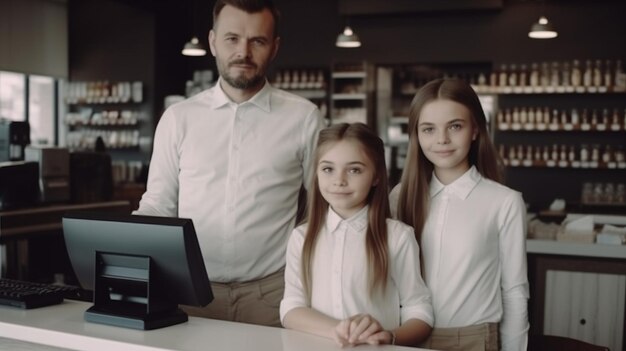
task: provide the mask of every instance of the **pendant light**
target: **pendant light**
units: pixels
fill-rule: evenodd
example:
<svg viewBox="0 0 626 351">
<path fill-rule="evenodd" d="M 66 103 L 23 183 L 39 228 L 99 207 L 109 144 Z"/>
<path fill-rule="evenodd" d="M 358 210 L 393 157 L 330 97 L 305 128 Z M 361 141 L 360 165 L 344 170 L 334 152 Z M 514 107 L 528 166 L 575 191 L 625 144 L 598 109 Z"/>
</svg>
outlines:
<svg viewBox="0 0 626 351">
<path fill-rule="evenodd" d="M 529 37 L 535 39 L 549 39 L 557 37 L 558 33 L 554 29 L 545 16 L 541 16 L 538 21 L 531 26 L 531 29 L 528 34 Z"/>
<path fill-rule="evenodd" d="M 336 42 L 336 47 L 347 48 L 354 48 L 362 46 L 360 40 L 358 37 L 349 26 L 346 26 L 343 31 L 343 32 L 338 35 Z"/>
<path fill-rule="evenodd" d="M 183 50 L 182 49 L 182 54 L 186 56 L 202 56 L 206 55 L 206 50 L 201 46 L 197 37 L 193 36 L 191 40 L 185 44 Z"/>
<path fill-rule="evenodd" d="M 337 37 L 336 42 L 336 46 L 342 48 L 356 48 L 361 46 L 361 42 L 359 38 L 349 25 L 349 21 L 346 21 L 346 25 L 343 31 Z"/>
<path fill-rule="evenodd" d="M 541 15 L 537 23 L 532 24 L 530 31 L 528 33 L 528 37 L 535 39 L 549 39 L 554 38 L 558 36 L 558 34 L 551 24 L 548 20 L 546 16 L 544 16 L 545 12 L 544 6 L 544 2 L 542 0 L 541 5 Z"/>
<path fill-rule="evenodd" d="M 196 35 L 194 35 L 189 42 L 185 44 L 181 52 L 184 56 L 206 56 L 206 50 L 200 43 Z M 196 23 L 196 4 L 195 0 L 194 0 L 189 8 L 190 8 L 191 12 L 192 26 L 195 31 Z"/>
</svg>

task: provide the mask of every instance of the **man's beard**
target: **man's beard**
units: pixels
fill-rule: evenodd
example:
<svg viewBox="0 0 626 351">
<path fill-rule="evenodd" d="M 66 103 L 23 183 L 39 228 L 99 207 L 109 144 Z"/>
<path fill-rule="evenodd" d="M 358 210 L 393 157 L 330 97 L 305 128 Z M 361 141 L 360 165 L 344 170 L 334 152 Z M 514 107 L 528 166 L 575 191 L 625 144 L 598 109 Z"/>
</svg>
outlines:
<svg viewBox="0 0 626 351">
<path fill-rule="evenodd" d="M 258 87 L 265 82 L 265 77 L 261 74 L 256 74 L 249 78 L 245 77 L 243 74 L 238 76 L 239 77 L 234 77 L 229 74 L 228 68 L 224 69 L 218 66 L 220 75 L 228 84 L 237 89 L 246 90 Z M 235 64 L 245 64 L 254 65 L 255 69 L 257 67 L 254 63 L 244 60 L 237 60 L 229 63 L 228 66 Z"/>
</svg>

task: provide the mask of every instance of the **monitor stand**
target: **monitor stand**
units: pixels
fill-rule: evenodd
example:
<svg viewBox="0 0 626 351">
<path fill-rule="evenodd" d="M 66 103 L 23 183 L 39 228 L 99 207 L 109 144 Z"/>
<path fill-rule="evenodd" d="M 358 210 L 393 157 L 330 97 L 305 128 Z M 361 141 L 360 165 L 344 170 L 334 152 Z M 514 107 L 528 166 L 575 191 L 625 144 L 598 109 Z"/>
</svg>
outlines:
<svg viewBox="0 0 626 351">
<path fill-rule="evenodd" d="M 85 320 L 91 322 L 144 330 L 156 329 L 188 321 L 188 315 L 178 308 L 178 305 L 167 298 L 165 292 L 156 287 L 151 257 L 147 256 L 139 256 L 110 253 L 96 252 L 96 271 L 94 287 L 94 305 L 85 312 Z"/>
</svg>

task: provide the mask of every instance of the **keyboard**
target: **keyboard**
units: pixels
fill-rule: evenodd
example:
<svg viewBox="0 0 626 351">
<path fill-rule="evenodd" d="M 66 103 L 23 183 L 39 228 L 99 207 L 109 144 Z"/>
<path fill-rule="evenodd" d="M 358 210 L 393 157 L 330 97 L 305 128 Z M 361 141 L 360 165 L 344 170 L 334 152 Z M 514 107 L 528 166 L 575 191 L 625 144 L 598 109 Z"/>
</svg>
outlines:
<svg viewBox="0 0 626 351">
<path fill-rule="evenodd" d="M 73 286 L 66 286 L 15 280 L 4 278 L 0 278 L 0 305 L 6 305 L 26 309 L 42 307 L 61 303 L 66 296 L 72 296 L 80 288 Z"/>
</svg>

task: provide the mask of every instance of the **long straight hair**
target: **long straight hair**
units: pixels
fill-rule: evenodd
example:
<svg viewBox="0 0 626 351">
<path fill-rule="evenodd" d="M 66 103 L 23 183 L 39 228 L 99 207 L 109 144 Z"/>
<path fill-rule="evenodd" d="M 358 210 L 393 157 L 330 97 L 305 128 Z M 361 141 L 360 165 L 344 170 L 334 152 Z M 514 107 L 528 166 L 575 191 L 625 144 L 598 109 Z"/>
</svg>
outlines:
<svg viewBox="0 0 626 351">
<path fill-rule="evenodd" d="M 310 192 L 307 205 L 307 218 L 308 224 L 302 252 L 301 268 L 304 288 L 310 301 L 312 280 L 312 265 L 317 238 L 325 223 L 329 205 L 320 192 L 317 172 L 317 168 L 321 158 L 332 146 L 343 140 L 356 141 L 374 166 L 377 183 L 371 187 L 366 201 L 369 205 L 368 224 L 366 235 L 366 252 L 368 260 L 367 271 L 370 285 L 368 290 L 371 296 L 378 287 L 383 292 L 385 291 L 388 277 L 388 247 L 386 219 L 390 217 L 390 213 L 388 197 L 388 182 L 383 141 L 368 127 L 363 123 L 346 124 L 348 123 L 337 124 L 320 131 L 314 158 L 315 165 L 311 169 L 313 173 L 311 177 Z"/>
<path fill-rule="evenodd" d="M 421 245 L 421 235 L 428 214 L 430 198 L 429 188 L 434 166 L 425 156 L 419 144 L 418 137 L 418 123 L 422 109 L 427 103 L 437 100 L 448 100 L 464 105 L 470 112 L 473 127 L 478 131 L 477 137 L 472 143 L 468 155 L 469 164 L 474 165 L 483 176 L 498 182 L 502 182 L 503 176 L 502 162 L 488 134 L 487 121 L 478 97 L 470 85 L 462 80 L 449 78 L 451 79 L 438 79 L 429 82 L 419 89 L 412 101 L 409 113 L 409 123 L 408 128 L 410 136 L 409 145 L 405 164 L 401 179 L 399 199 L 397 206 L 398 219 L 412 226 L 416 234 L 417 240 Z"/>
</svg>

